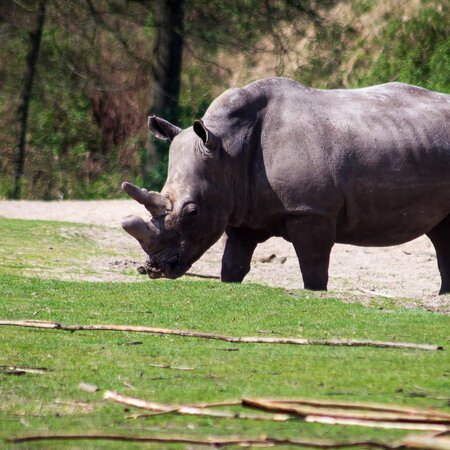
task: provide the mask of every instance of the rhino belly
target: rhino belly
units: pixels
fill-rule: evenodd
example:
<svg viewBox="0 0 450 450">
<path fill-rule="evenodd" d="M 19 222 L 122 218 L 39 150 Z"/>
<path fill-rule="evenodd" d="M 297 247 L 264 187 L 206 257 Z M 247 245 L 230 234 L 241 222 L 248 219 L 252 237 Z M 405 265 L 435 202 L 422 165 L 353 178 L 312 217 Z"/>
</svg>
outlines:
<svg viewBox="0 0 450 450">
<path fill-rule="evenodd" d="M 450 214 L 450 177 L 449 182 L 441 183 L 431 183 L 420 186 L 405 186 L 401 188 L 381 190 L 369 188 L 359 190 L 352 195 L 347 195 L 345 206 L 340 213 L 337 224 L 337 242 L 366 246 L 384 246 L 397 245 L 414 239 L 428 232 Z"/>
</svg>

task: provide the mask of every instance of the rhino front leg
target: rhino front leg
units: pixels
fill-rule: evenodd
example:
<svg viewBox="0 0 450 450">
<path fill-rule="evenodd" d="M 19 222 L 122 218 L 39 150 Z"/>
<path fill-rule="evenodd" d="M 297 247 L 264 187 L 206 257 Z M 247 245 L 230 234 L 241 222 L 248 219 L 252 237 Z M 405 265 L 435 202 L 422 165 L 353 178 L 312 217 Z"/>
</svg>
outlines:
<svg viewBox="0 0 450 450">
<path fill-rule="evenodd" d="M 326 290 L 328 282 L 328 272 L 330 255 L 335 239 L 335 226 L 329 219 L 318 216 L 301 216 L 289 218 L 286 223 L 289 240 L 293 243 L 299 262 L 305 289 L 316 290 Z"/>
<path fill-rule="evenodd" d="M 249 271 L 252 255 L 259 241 L 252 235 L 251 230 L 245 229 L 228 227 L 225 233 L 226 239 L 224 254 L 222 260 L 221 281 L 226 282 L 241 282 Z"/>
</svg>

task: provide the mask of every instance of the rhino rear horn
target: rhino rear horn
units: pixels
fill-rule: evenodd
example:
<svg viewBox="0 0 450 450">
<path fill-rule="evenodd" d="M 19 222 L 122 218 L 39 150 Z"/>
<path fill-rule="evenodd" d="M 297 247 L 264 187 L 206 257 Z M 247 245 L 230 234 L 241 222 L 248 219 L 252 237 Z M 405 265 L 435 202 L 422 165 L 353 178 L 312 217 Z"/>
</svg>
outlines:
<svg viewBox="0 0 450 450">
<path fill-rule="evenodd" d="M 170 210 L 171 205 L 169 200 L 158 192 L 148 191 L 145 189 L 141 189 L 128 182 L 124 182 L 122 185 L 122 189 L 132 198 L 141 204 L 155 217 L 163 216 L 167 214 L 168 210 Z"/>
</svg>

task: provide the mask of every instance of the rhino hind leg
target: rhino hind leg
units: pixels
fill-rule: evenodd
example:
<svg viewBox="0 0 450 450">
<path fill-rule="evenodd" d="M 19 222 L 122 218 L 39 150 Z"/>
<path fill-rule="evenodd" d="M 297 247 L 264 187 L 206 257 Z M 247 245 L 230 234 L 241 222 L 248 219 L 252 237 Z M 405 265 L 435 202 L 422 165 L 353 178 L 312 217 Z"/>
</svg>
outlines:
<svg viewBox="0 0 450 450">
<path fill-rule="evenodd" d="M 299 262 L 305 289 L 316 290 L 327 290 L 329 261 L 331 250 L 334 244 L 336 231 L 333 222 L 324 217 L 314 216 L 301 216 L 287 219 L 286 224 L 289 240 L 293 243 Z"/>
<path fill-rule="evenodd" d="M 434 246 L 436 251 L 438 266 L 442 282 L 439 294 L 445 294 L 450 293 L 450 214 L 446 218 L 429 232 L 427 234 Z"/>
<path fill-rule="evenodd" d="M 249 271 L 252 255 L 259 241 L 255 235 L 250 230 L 237 228 L 228 227 L 225 233 L 226 239 L 224 254 L 222 260 L 221 281 L 226 282 L 241 282 Z"/>
</svg>

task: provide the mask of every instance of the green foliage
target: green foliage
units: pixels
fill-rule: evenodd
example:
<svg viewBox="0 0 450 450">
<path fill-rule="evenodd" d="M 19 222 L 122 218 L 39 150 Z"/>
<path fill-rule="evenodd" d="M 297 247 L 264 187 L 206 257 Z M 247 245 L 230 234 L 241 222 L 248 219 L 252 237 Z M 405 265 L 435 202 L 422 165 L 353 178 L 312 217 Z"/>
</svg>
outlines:
<svg viewBox="0 0 450 450">
<path fill-rule="evenodd" d="M 345 41 L 354 36 L 355 32 L 349 24 L 345 26 L 339 23 L 330 22 L 327 25 L 316 30 L 315 36 L 307 46 L 308 56 L 308 61 L 306 65 L 298 68 L 294 74 L 294 78 L 304 85 L 319 88 L 325 88 L 330 89 L 342 87 L 343 72 L 340 67 L 345 57 Z"/>
<path fill-rule="evenodd" d="M 185 46 L 177 123 L 184 128 L 190 126 L 195 118 L 202 117 L 211 101 L 232 84 L 243 84 L 265 76 L 280 75 L 292 77 L 307 85 L 324 88 L 363 86 L 391 81 L 402 81 L 444 92 L 450 92 L 450 42 L 448 22 L 450 8 L 445 1 L 428 0 L 416 9 L 409 10 L 407 1 L 393 2 L 354 0 L 350 2 L 325 0 L 313 2 L 278 0 L 274 1 L 236 0 L 225 2 L 217 0 L 187 0 L 185 11 Z M 154 2 L 111 2 L 107 0 L 63 3 L 47 0 L 47 14 L 30 106 L 23 196 L 29 198 L 112 198 L 120 196 L 120 181 L 127 179 L 157 190 L 165 182 L 167 167 L 167 144 L 158 145 L 154 162 L 146 153 L 146 113 L 149 109 Z M 11 189 L 13 154 L 18 132 L 17 111 L 22 90 L 30 28 L 35 16 L 37 1 L 27 2 L 27 9 L 21 3 L 8 0 L 0 5 L 0 198 Z M 372 16 L 377 20 L 373 25 L 377 32 L 371 32 Z M 351 20 L 340 11 L 351 11 Z M 386 13 L 379 17 L 380 8 Z"/>
<path fill-rule="evenodd" d="M 132 91 L 133 83 L 143 85 L 136 62 L 142 49 L 132 55 L 117 43 L 125 28 L 146 18 L 137 16 L 144 9 L 133 4 L 125 11 L 111 2 L 93 1 L 105 16 L 114 15 L 115 29 L 109 29 L 104 16 L 96 17 L 85 4 L 68 3 L 63 5 L 49 0 L 29 112 L 27 135 L 27 152 L 23 196 L 29 198 L 71 198 L 116 197 L 120 195 L 120 181 L 124 178 L 137 179 L 139 171 L 130 155 L 135 147 L 137 121 L 132 118 L 134 101 L 140 90 Z M 1 56 L 0 71 L 0 140 L 8 149 L 0 149 L 0 173 L 8 191 L 12 180 L 12 148 L 15 144 L 17 125 L 15 116 L 22 89 L 28 43 L 28 29 L 33 21 L 35 4 L 31 1 L 27 9 L 14 2 L 10 2 L 9 9 L 5 4 L 5 21 L 0 23 Z M 135 45 L 140 47 L 143 33 L 134 33 L 132 37 Z M 131 90 L 132 95 L 124 93 Z"/>
<path fill-rule="evenodd" d="M 359 15 L 362 14 L 368 13 L 376 4 L 377 3 L 372 0 L 353 0 L 352 3 L 352 8 L 355 13 Z"/>
<path fill-rule="evenodd" d="M 375 44 L 380 46 L 382 50 L 370 64 L 366 63 L 362 70 L 357 71 L 352 78 L 357 85 L 365 85 L 376 84 L 389 81 L 399 81 L 422 86 L 429 89 L 450 93 L 450 30 L 448 24 L 448 19 L 450 12 L 450 8 L 447 4 L 441 11 L 432 7 L 425 8 L 415 17 L 405 21 L 397 17 L 390 18 Z"/>
</svg>

